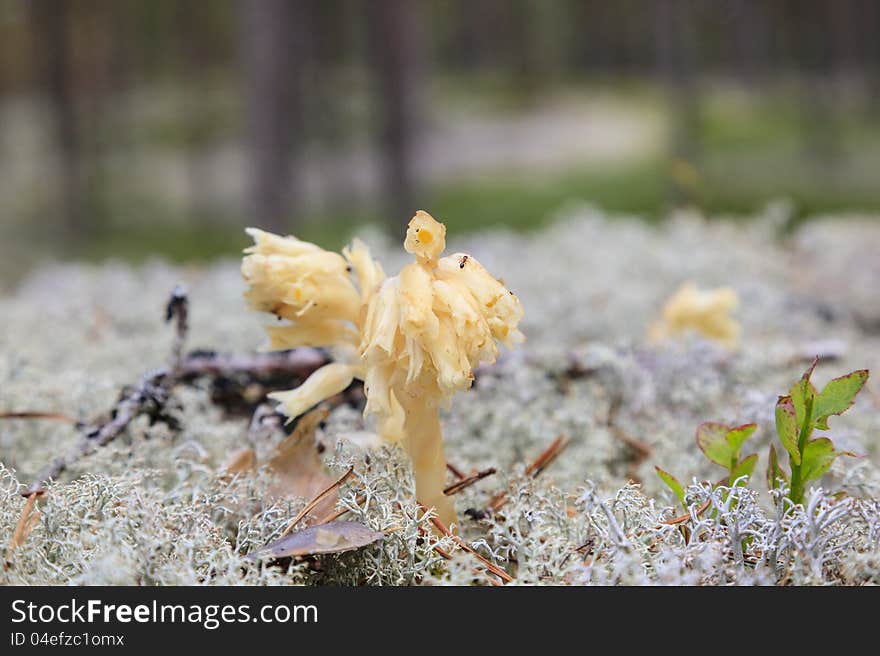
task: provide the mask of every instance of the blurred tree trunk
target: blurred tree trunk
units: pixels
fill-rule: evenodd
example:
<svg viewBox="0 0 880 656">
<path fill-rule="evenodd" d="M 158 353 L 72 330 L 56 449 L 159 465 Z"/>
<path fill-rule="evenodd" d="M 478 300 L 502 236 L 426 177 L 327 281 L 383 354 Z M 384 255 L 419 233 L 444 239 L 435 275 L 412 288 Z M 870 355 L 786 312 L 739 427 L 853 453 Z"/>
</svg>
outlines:
<svg viewBox="0 0 880 656">
<path fill-rule="evenodd" d="M 250 160 L 249 221 L 274 232 L 287 230 L 294 207 L 294 194 L 291 189 L 293 168 L 293 152 L 297 138 L 301 136 L 300 41 L 305 28 L 302 24 L 303 15 L 297 4 L 284 0 L 243 0 L 244 73 L 246 80 L 247 126 Z"/>
<path fill-rule="evenodd" d="M 696 72 L 697 67 L 693 28 L 693 8 L 688 0 L 657 0 L 654 5 L 656 13 L 655 28 L 657 55 L 661 75 L 667 87 L 670 100 L 672 120 L 670 175 L 672 201 L 676 204 L 696 202 L 699 171 L 700 100 Z"/>
<path fill-rule="evenodd" d="M 58 173 L 60 178 L 62 230 L 66 239 L 78 239 L 84 237 L 90 228 L 84 205 L 85 197 L 82 146 L 78 129 L 74 78 L 72 66 L 73 60 L 70 39 L 70 3 L 51 0 L 30 0 L 28 6 L 35 50 L 34 59 L 38 67 L 38 78 L 49 103 L 58 158 Z"/>
<path fill-rule="evenodd" d="M 542 79 L 540 61 L 539 37 L 537 33 L 535 5 L 527 0 L 508 0 L 506 21 L 507 25 L 507 51 L 510 58 L 510 65 L 516 85 L 516 91 L 523 94 L 527 97 L 536 95 Z"/>
<path fill-rule="evenodd" d="M 196 223 L 205 226 L 210 225 L 210 189 L 211 185 L 210 156 L 207 146 L 212 126 L 204 121 L 205 111 L 205 95 L 210 92 L 205 76 L 211 62 L 203 30 L 206 8 L 210 9 L 209 5 L 192 2 L 181 2 L 177 7 L 177 32 L 179 52 L 182 62 L 182 76 L 185 82 L 179 92 L 182 96 L 182 121 L 184 126 L 189 200 L 189 212 Z"/>
<path fill-rule="evenodd" d="M 486 37 L 489 30 L 485 29 L 487 25 L 488 8 L 485 2 L 464 2 L 460 0 L 449 6 L 448 20 L 451 22 L 452 42 L 448 52 L 444 53 L 452 65 L 460 71 L 473 73 L 479 71 L 485 67 L 487 63 Z"/>
<path fill-rule="evenodd" d="M 874 117 L 880 115 L 880 39 L 876 38 L 880 31 L 880 5 L 874 0 L 862 0 L 859 16 L 862 29 L 862 41 L 864 49 L 864 71 L 867 81 L 868 105 L 868 113 Z"/>
<path fill-rule="evenodd" d="M 754 88 L 762 81 L 766 71 L 768 57 L 767 48 L 767 34 L 768 18 L 766 10 L 760 3 L 756 3 L 751 0 L 732 0 L 731 6 L 733 15 L 732 26 L 732 35 L 733 43 L 732 54 L 733 58 L 732 67 L 738 72 L 740 77 L 747 88 Z"/>
<path fill-rule="evenodd" d="M 810 163 L 821 176 L 839 173 L 837 166 L 842 155 L 839 117 L 836 108 L 838 100 L 835 89 L 838 57 L 837 41 L 832 27 L 839 23 L 836 14 L 840 10 L 837 3 L 828 4 L 822 0 L 803 0 L 799 5 L 801 11 L 796 14 L 795 24 L 796 36 L 795 47 L 797 56 L 796 67 L 801 74 L 802 82 L 802 129 L 804 153 Z"/>
<path fill-rule="evenodd" d="M 418 3 L 407 0 L 376 0 L 367 7 L 373 54 L 372 63 L 377 89 L 383 159 L 384 194 L 389 215 L 389 226 L 395 235 L 399 233 L 417 208 L 414 200 L 416 196 L 416 173 L 414 169 L 414 153 L 419 113 L 419 98 L 423 73 L 420 7 Z"/>
<path fill-rule="evenodd" d="M 114 112 L 118 118 L 119 129 L 115 133 L 114 150 L 125 150 L 126 157 L 132 157 L 135 147 L 133 128 L 134 120 L 132 91 L 136 84 L 135 60 L 139 50 L 134 45 L 138 31 L 137 16 L 133 0 L 118 0 L 110 6 L 111 16 L 108 22 L 109 29 L 112 33 L 108 69 L 109 86 L 112 90 L 114 106 Z"/>
</svg>

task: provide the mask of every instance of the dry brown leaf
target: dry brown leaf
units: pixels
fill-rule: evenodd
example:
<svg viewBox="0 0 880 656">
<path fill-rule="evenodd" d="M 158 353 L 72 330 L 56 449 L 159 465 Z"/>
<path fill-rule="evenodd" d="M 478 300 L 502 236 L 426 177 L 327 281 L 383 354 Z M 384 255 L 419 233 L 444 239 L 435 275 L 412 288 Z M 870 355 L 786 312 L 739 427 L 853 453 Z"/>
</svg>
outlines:
<svg viewBox="0 0 880 656">
<path fill-rule="evenodd" d="M 292 433 L 277 445 L 275 453 L 268 463 L 269 470 L 275 475 L 276 481 L 270 489 L 271 495 L 284 498 L 299 497 L 310 499 L 334 483 L 334 478 L 327 473 L 320 458 L 314 437 L 317 427 L 327 415 L 327 411 L 323 409 L 316 409 L 300 418 Z M 332 494 L 327 495 L 311 511 L 317 516 L 325 515 L 333 510 L 338 500 L 338 492 L 334 490 Z"/>
<path fill-rule="evenodd" d="M 270 558 L 294 557 L 342 552 L 356 549 L 377 541 L 385 535 L 373 530 L 360 523 L 351 521 L 336 521 L 311 527 L 295 532 L 271 543 L 261 550 L 250 555 L 251 560 Z"/>
<path fill-rule="evenodd" d="M 219 471 L 220 477 L 230 477 L 236 474 L 253 470 L 256 465 L 256 454 L 253 448 L 245 447 L 234 451 L 229 455 Z"/>
</svg>

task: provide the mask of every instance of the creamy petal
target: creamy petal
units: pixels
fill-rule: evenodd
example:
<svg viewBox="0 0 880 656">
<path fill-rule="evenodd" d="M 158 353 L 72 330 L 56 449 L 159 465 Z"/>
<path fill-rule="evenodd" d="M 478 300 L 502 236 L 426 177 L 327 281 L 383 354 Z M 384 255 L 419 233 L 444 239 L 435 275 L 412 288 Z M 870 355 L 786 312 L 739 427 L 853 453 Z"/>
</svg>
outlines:
<svg viewBox="0 0 880 656">
<path fill-rule="evenodd" d="M 343 255 L 350 264 L 357 278 L 362 301 L 366 301 L 374 294 L 386 277 L 380 263 L 373 259 L 367 246 L 358 239 L 354 239 L 351 246 L 343 249 Z"/>
<path fill-rule="evenodd" d="M 313 322 L 298 322 L 292 325 L 280 326 L 269 326 L 265 328 L 270 340 L 270 350 L 283 350 L 295 348 L 302 346 L 327 347 L 345 343 L 357 345 L 358 334 L 351 324 L 342 321 L 321 319 Z"/>
<path fill-rule="evenodd" d="M 246 253 L 278 254 L 292 256 L 321 251 L 320 247 L 312 243 L 303 241 L 291 236 L 284 237 L 252 227 L 244 229 L 246 233 L 254 239 L 255 244 L 244 251 Z"/>
<path fill-rule="evenodd" d="M 351 383 L 354 377 L 355 371 L 354 367 L 340 363 L 330 363 L 318 369 L 309 376 L 303 384 L 293 390 L 269 394 L 269 398 L 281 402 L 284 413 L 291 419 L 296 418 L 315 405 L 328 398 L 345 390 Z"/>
</svg>

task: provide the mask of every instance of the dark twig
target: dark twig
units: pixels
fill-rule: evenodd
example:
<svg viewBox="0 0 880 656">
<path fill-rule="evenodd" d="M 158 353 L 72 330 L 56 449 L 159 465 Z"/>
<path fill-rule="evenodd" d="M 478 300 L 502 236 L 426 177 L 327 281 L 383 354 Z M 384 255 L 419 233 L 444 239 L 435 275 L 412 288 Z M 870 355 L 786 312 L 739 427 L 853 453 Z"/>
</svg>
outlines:
<svg viewBox="0 0 880 656">
<path fill-rule="evenodd" d="M 180 379 L 186 381 L 201 377 L 231 377 L 244 374 L 250 376 L 262 378 L 277 375 L 284 375 L 296 377 L 306 377 L 314 371 L 330 361 L 327 355 L 314 348 L 304 347 L 296 350 L 239 355 L 197 351 L 188 355 L 182 363 L 179 372 Z"/>
<path fill-rule="evenodd" d="M 173 290 L 166 306 L 166 323 L 175 320 L 175 332 L 170 365 L 173 370 L 179 369 L 183 361 L 183 351 L 189 327 L 188 319 L 189 305 L 188 297 L 185 290 L 181 285 L 177 285 Z"/>
<path fill-rule="evenodd" d="M 328 356 L 316 349 L 306 348 L 283 352 L 240 355 L 227 355 L 201 351 L 194 352 L 184 357 L 182 353 L 188 330 L 188 302 L 185 292 L 179 286 L 174 289 L 166 307 L 166 320 L 175 320 L 175 331 L 170 368 L 162 368 L 145 373 L 137 384 L 122 391 L 117 401 L 104 418 L 88 423 L 52 413 L 12 412 L 4 413 L 8 418 L 51 419 L 75 423 L 82 439 L 69 454 L 57 457 L 41 470 L 30 487 L 22 495 L 27 496 L 43 492 L 45 483 L 56 478 L 77 461 L 117 438 L 137 416 L 148 415 L 152 422 L 163 421 L 174 427 L 176 421 L 166 412 L 172 389 L 176 384 L 192 382 L 200 378 L 264 380 L 282 377 L 287 381 L 302 380 L 329 361 Z"/>
<path fill-rule="evenodd" d="M 45 482 L 55 478 L 66 470 L 72 463 L 89 454 L 96 448 L 104 446 L 116 438 L 129 424 L 133 419 L 142 414 L 150 414 L 156 418 L 167 401 L 170 389 L 168 372 L 163 369 L 144 375 L 135 387 L 123 392 L 110 414 L 110 419 L 97 425 L 85 426 L 81 429 L 82 439 L 70 454 L 56 458 L 39 473 L 34 482 L 23 495 L 26 496 L 43 491 L 43 486 Z"/>
<path fill-rule="evenodd" d="M 247 432 L 248 442 L 253 446 L 266 442 L 272 434 L 283 429 L 285 417 L 281 414 L 272 406 L 267 403 L 261 403 L 255 410 L 251 418 Z"/>
</svg>

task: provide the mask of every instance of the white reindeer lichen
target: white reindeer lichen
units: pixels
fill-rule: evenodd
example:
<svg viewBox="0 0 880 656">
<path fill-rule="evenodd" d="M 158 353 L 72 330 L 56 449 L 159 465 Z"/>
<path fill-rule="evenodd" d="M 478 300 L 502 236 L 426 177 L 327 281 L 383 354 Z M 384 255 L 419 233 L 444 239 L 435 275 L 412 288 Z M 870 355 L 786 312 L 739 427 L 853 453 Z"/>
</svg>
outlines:
<svg viewBox="0 0 880 656">
<path fill-rule="evenodd" d="M 440 257 L 445 247 L 445 226 L 421 210 L 411 219 L 403 247 L 417 259 L 389 279 L 359 241 L 339 255 L 292 237 L 281 237 L 250 228 L 256 242 L 242 262 L 242 273 L 250 288 L 245 296 L 253 307 L 287 320 L 290 324 L 268 328 L 272 349 L 302 346 L 329 346 L 335 349 L 335 361 L 314 372 L 298 389 L 272 394 L 292 419 L 319 402 L 343 390 L 355 379 L 363 380 L 367 400 L 365 413 L 376 416 L 379 434 L 388 442 L 401 444 L 412 460 L 419 502 L 434 508 L 442 522 L 451 523 L 455 517 L 452 503 L 443 493 L 446 470 L 439 416 L 440 407 L 448 404 L 455 392 L 470 388 L 477 364 L 494 362 L 499 354 L 496 340 L 511 348 L 525 339 L 517 327 L 524 313 L 518 299 L 471 256 L 461 253 Z"/>
</svg>

